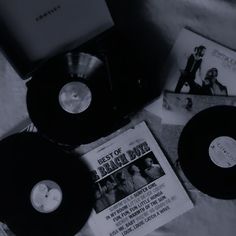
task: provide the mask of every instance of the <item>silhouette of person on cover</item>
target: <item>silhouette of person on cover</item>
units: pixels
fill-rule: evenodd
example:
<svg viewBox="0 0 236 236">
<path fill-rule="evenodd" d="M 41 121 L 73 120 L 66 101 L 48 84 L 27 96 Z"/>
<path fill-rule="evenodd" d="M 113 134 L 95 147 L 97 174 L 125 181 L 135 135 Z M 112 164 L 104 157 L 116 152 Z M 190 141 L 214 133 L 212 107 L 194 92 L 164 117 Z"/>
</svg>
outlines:
<svg viewBox="0 0 236 236">
<path fill-rule="evenodd" d="M 116 186 L 115 182 L 109 179 L 107 179 L 105 184 L 106 188 L 106 190 L 104 194 L 104 197 L 107 202 L 108 202 L 109 206 L 113 204 L 117 201 Z"/>
<path fill-rule="evenodd" d="M 210 68 L 207 72 L 205 77 L 203 81 L 202 82 L 202 94 L 207 95 L 222 95 L 227 96 L 228 94 L 227 87 L 221 84 L 217 79 L 218 75 L 218 71 L 217 68 Z"/>
<path fill-rule="evenodd" d="M 183 107 L 188 111 L 192 111 L 193 103 L 192 98 L 188 97 L 186 97 L 184 101 L 184 103 Z"/>
<path fill-rule="evenodd" d="M 133 164 L 129 166 L 128 171 L 131 175 L 131 178 L 134 188 L 135 191 L 148 184 L 147 180 L 141 175 L 139 167 Z"/>
<path fill-rule="evenodd" d="M 130 194 L 134 192 L 135 190 L 132 182 L 131 181 L 131 180 L 123 170 L 122 171 L 117 173 L 116 176 L 117 182 L 118 180 L 117 191 L 117 198 L 120 199 L 121 199 Z"/>
<path fill-rule="evenodd" d="M 202 59 L 205 53 L 206 47 L 202 45 L 195 47 L 194 52 L 188 58 L 186 66 L 184 70 L 181 70 L 181 74 L 177 83 L 175 90 L 176 93 L 180 93 L 182 88 L 185 84 L 188 84 L 190 88 L 190 89 L 189 93 L 194 94 L 198 94 L 201 89 L 201 86 L 195 82 L 196 74 L 198 70 L 200 74 L 201 73 L 201 69 Z"/>
<path fill-rule="evenodd" d="M 104 198 L 105 190 L 104 186 L 103 188 L 100 186 L 96 188 L 95 191 L 95 208 L 96 212 L 99 212 L 103 210 L 109 206 L 109 205 L 108 201 Z"/>
<path fill-rule="evenodd" d="M 148 178 L 149 182 L 150 182 L 157 179 L 163 175 L 164 173 L 160 165 L 158 164 L 154 164 L 152 158 L 148 157 L 144 160 L 144 163 L 146 167 L 144 170 L 144 172 Z"/>
</svg>

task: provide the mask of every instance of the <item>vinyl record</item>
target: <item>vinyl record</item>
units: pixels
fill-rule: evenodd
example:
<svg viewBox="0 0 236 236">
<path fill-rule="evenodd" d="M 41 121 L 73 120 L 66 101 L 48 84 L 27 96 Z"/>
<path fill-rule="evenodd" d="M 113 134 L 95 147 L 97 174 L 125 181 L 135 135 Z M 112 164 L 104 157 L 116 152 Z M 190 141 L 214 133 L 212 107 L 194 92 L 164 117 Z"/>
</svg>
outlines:
<svg viewBox="0 0 236 236">
<path fill-rule="evenodd" d="M 114 109 L 111 97 L 109 78 L 106 67 L 102 60 L 88 53 L 68 53 L 66 55 L 53 60 L 32 78 L 28 86 L 27 97 L 27 105 L 30 117 L 38 130 L 49 138 L 58 143 L 73 145 L 83 144 L 91 142 L 101 137 L 109 132 L 115 118 Z"/>
<path fill-rule="evenodd" d="M 179 139 L 178 148 L 179 161 L 183 171 L 192 184 L 201 191 L 213 197 L 223 199 L 236 199 L 236 193 L 236 127 L 235 123 L 236 119 L 236 108 L 232 106 L 214 106 L 216 107 L 209 108 L 200 112 L 191 119 L 184 128 Z"/>
<path fill-rule="evenodd" d="M 35 133 L 22 133 L 10 136 L 0 142 L 1 167 L 0 178 L 1 184 L 0 207 L 1 220 L 6 223 L 11 230 L 18 236 L 44 235 L 71 236 L 76 234 L 86 222 L 91 212 L 94 201 L 94 196 L 91 176 L 87 167 L 79 158 L 65 152 L 60 149 L 54 144 L 47 141 Z"/>
</svg>

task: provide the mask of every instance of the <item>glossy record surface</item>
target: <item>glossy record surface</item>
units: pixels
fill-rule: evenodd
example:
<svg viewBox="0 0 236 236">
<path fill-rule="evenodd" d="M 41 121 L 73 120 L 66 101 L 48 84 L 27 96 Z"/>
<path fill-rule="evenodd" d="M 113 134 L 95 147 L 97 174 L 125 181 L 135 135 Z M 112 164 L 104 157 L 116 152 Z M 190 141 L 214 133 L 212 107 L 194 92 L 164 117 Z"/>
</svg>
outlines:
<svg viewBox="0 0 236 236">
<path fill-rule="evenodd" d="M 232 106 L 214 106 L 216 107 L 209 108 L 200 112 L 191 119 L 184 128 L 181 134 L 178 145 L 178 152 L 180 163 L 184 173 L 192 184 L 201 191 L 211 196 L 222 199 L 232 199 L 236 198 L 236 185 L 235 181 L 236 177 L 236 166 L 229 168 L 222 168 L 213 163 L 209 154 L 209 146 L 216 138 L 224 136 L 232 138 L 236 141 L 236 129 L 235 125 L 236 115 L 236 108 Z"/>
<path fill-rule="evenodd" d="M 0 142 L 0 148 L 2 168 L 0 175 L 1 187 L 2 189 L 0 198 L 1 220 L 6 223 L 9 227 L 17 236 L 34 235 L 55 235 L 66 236 L 73 235 L 78 232 L 87 220 L 91 212 L 93 205 L 93 194 L 91 176 L 85 164 L 80 161 L 78 157 L 75 157 L 63 151 L 53 144 L 36 134 L 30 133 L 23 133 L 10 136 Z M 60 187 L 62 191 L 62 201 L 59 207 L 54 211 L 48 214 L 39 212 L 34 209 L 30 200 L 30 196 L 33 186 L 43 180 L 50 180 L 56 182 Z"/>
</svg>

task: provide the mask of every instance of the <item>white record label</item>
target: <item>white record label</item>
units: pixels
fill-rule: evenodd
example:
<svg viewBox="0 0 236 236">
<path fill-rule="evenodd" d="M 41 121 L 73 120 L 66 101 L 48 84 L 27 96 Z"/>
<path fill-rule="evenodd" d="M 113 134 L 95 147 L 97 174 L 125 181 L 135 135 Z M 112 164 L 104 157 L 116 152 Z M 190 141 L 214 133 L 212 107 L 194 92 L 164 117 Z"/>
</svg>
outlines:
<svg viewBox="0 0 236 236">
<path fill-rule="evenodd" d="M 59 96 L 59 102 L 61 107 L 67 112 L 72 114 L 76 114 L 81 113 L 87 109 L 90 105 L 92 100 L 92 94 L 89 88 L 83 83 L 75 81 L 68 83 L 64 85 L 60 91 Z"/>
<path fill-rule="evenodd" d="M 49 180 L 44 180 L 39 182 L 32 188 L 31 195 L 30 197 L 32 206 L 38 211 L 42 213 L 50 213 L 54 211 L 60 206 L 62 199 L 62 193 L 61 189 L 58 184 L 53 181 Z"/>
<path fill-rule="evenodd" d="M 213 163 L 218 166 L 222 168 L 228 168 L 232 167 L 236 165 L 236 140 L 230 137 L 226 136 L 222 136 L 215 138 L 211 143 L 209 147 L 209 155 Z"/>
</svg>

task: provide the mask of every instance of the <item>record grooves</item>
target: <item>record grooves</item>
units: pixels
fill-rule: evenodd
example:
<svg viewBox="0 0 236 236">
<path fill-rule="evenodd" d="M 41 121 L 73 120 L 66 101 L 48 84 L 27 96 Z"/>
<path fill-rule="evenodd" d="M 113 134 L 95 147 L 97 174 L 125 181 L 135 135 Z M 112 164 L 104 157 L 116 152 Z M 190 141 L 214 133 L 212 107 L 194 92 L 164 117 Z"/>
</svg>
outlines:
<svg viewBox="0 0 236 236">
<path fill-rule="evenodd" d="M 100 59 L 89 60 L 85 57 L 81 57 L 74 61 L 67 57 L 60 57 L 50 63 L 42 70 L 35 74 L 33 78 L 28 85 L 27 98 L 27 106 L 30 117 L 38 130 L 49 138 L 59 143 L 73 145 L 88 143 L 93 141 L 105 135 L 111 128 L 115 119 L 115 114 L 109 85 L 109 81 L 105 65 Z M 78 110 L 78 113 L 73 111 L 69 112 L 63 105 L 59 97 L 63 88 L 65 88 L 65 92 L 69 91 L 70 85 L 74 85 L 75 89 L 76 84 L 81 87 L 76 93 L 74 98 L 72 93 L 69 97 L 75 105 L 76 100 L 82 104 L 81 92 L 84 88 L 88 90 L 87 95 L 84 95 L 85 99 L 85 108 Z M 75 66 L 73 63 L 77 63 Z M 63 103 L 66 105 L 66 101 Z"/>
<path fill-rule="evenodd" d="M 1 189 L 0 202 L 1 220 L 6 223 L 13 232 L 18 236 L 46 235 L 71 236 L 76 234 L 86 222 L 91 212 L 94 201 L 94 195 L 92 187 L 92 180 L 87 166 L 77 158 L 58 148 L 56 145 L 49 142 L 38 135 L 33 133 L 22 133 L 7 137 L 0 142 L 0 148 L 2 169 L 0 174 L 1 178 Z"/>
<path fill-rule="evenodd" d="M 181 168 L 182 166 L 183 171 L 192 184 L 201 191 L 213 197 L 224 199 L 232 199 L 236 198 L 236 151 L 236 128 L 235 124 L 236 118 L 236 108 L 232 106 L 214 106 L 216 107 L 209 108 L 200 112 L 191 119 L 184 128 L 181 134 L 178 145 L 178 152 Z"/>
</svg>

